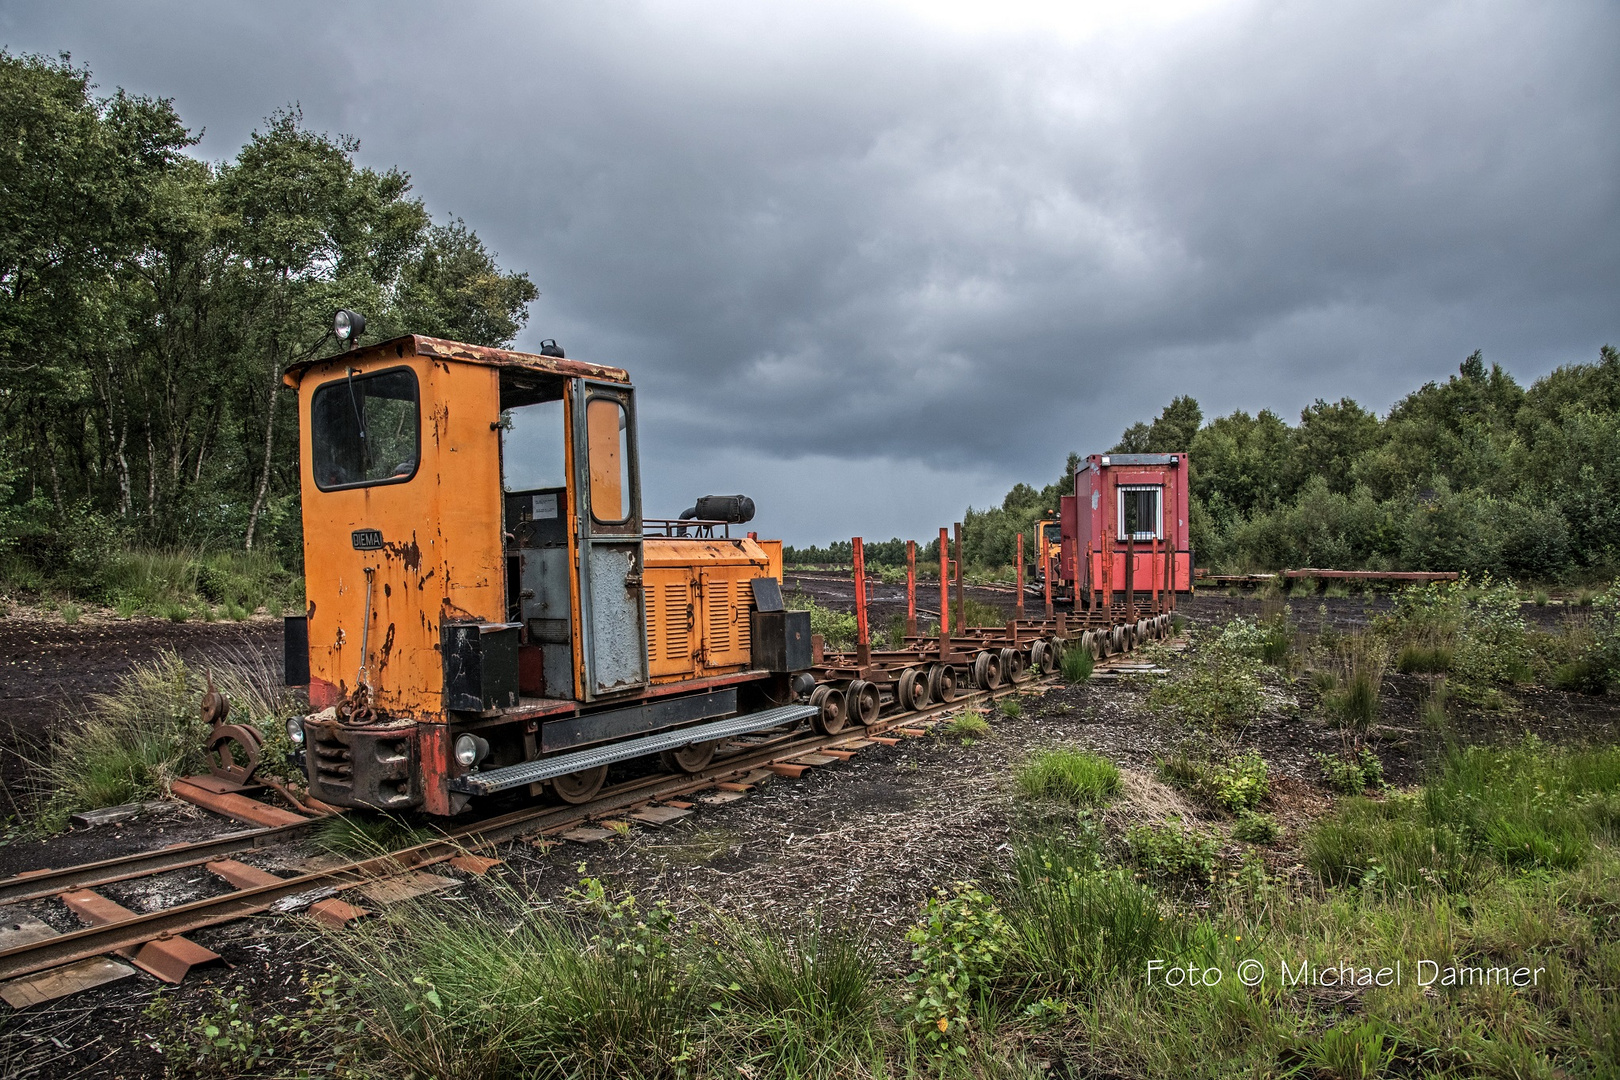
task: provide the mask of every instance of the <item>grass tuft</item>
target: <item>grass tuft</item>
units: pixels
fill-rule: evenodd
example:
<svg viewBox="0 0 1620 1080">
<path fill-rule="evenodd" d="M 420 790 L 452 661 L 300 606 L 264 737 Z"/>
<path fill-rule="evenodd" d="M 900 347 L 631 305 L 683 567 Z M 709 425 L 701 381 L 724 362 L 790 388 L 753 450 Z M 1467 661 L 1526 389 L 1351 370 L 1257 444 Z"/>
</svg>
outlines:
<svg viewBox="0 0 1620 1080">
<path fill-rule="evenodd" d="M 1094 660 L 1089 651 L 1076 647 L 1065 650 L 1062 654 L 1059 665 L 1064 682 L 1075 684 L 1088 681 L 1093 673 L 1094 667 Z"/>
<path fill-rule="evenodd" d="M 1026 797 L 1065 803 L 1076 807 L 1100 804 L 1120 791 L 1122 784 L 1121 774 L 1115 765 L 1100 756 L 1082 751 L 1060 748 L 1043 751 L 1021 767 L 1016 775 L 1016 786 Z"/>
</svg>

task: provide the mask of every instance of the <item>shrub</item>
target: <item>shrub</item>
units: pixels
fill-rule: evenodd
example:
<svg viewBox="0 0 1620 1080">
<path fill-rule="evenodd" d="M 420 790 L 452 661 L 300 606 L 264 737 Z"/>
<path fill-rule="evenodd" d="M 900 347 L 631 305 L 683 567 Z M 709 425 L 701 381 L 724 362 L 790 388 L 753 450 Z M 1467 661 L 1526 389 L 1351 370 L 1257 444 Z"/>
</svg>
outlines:
<svg viewBox="0 0 1620 1080">
<path fill-rule="evenodd" d="M 1315 753 L 1323 778 L 1332 789 L 1346 794 L 1358 794 L 1369 788 L 1378 788 L 1382 786 L 1383 776 L 1381 761 L 1370 749 L 1363 747 L 1356 751 L 1347 750 L 1338 755 Z"/>
<path fill-rule="evenodd" d="M 1235 839 L 1255 844 L 1268 845 L 1275 843 L 1281 837 L 1281 827 L 1271 815 L 1258 813 L 1251 810 L 1241 810 L 1231 833 Z"/>
<path fill-rule="evenodd" d="M 851 612 L 841 612 L 818 604 L 805 593 L 793 593 L 786 598 L 786 606 L 791 609 L 809 611 L 811 621 L 811 633 L 821 635 L 826 648 L 833 651 L 846 650 L 854 647 L 858 630 L 856 616 Z"/>
<path fill-rule="evenodd" d="M 959 1032 L 966 1026 L 974 1005 L 1003 968 L 1013 934 L 1002 912 L 991 898 L 972 885 L 960 884 L 949 894 L 942 892 L 926 901 L 923 920 L 907 931 L 906 938 L 913 946 L 911 958 L 919 967 L 908 978 L 912 985 L 910 1000 L 911 1019 L 935 1045 L 943 1045 L 954 1029 Z"/>
<path fill-rule="evenodd" d="M 1165 823 L 1134 826 L 1127 830 L 1127 842 L 1131 860 L 1149 876 L 1207 883 L 1212 882 L 1219 841 L 1207 834 L 1184 826 L 1178 818 Z"/>
<path fill-rule="evenodd" d="M 1266 638 L 1253 620 L 1238 618 L 1218 629 L 1200 633 L 1198 654 L 1184 672 L 1155 686 L 1148 697 L 1150 706 L 1171 708 L 1189 722 L 1217 727 L 1247 720 L 1258 714 L 1263 703 L 1259 673 Z"/>
<path fill-rule="evenodd" d="M 69 625 L 77 624 L 82 616 L 82 609 L 78 604 L 71 602 L 66 602 L 61 605 L 59 612 L 64 622 Z"/>
<path fill-rule="evenodd" d="M 1234 812 L 1252 810 L 1269 794 L 1268 766 L 1257 750 L 1251 750 L 1227 762 L 1214 764 L 1207 773 L 1205 779 L 1211 799 L 1219 806 Z"/>
<path fill-rule="evenodd" d="M 1183 751 L 1158 759 L 1158 771 L 1167 782 L 1191 792 L 1205 802 L 1235 812 L 1251 809 L 1262 801 L 1269 793 L 1267 764 L 1257 751 L 1252 750 L 1224 762 L 1193 758 Z"/>
<path fill-rule="evenodd" d="M 1061 673 L 1065 682 L 1072 684 L 1088 681 L 1094 671 L 1094 660 L 1089 651 L 1078 647 L 1074 647 L 1063 651 L 1059 664 Z"/>
<path fill-rule="evenodd" d="M 1117 767 L 1102 757 L 1087 752 L 1065 749 L 1050 749 L 1038 754 L 1021 768 L 1016 775 L 1017 788 L 1027 797 L 1064 803 L 1075 806 L 1097 805 L 1117 793 L 1123 784 Z"/>
</svg>

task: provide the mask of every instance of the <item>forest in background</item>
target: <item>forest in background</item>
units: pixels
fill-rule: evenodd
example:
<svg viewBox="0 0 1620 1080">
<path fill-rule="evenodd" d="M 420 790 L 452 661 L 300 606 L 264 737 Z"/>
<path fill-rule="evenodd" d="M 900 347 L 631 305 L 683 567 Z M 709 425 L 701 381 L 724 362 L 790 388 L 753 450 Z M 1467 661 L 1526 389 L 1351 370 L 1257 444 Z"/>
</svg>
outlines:
<svg viewBox="0 0 1620 1080">
<path fill-rule="evenodd" d="M 1191 453 L 1190 529 L 1198 565 L 1220 572 L 1259 572 L 1295 568 L 1450 570 L 1545 582 L 1607 579 L 1620 572 L 1620 352 L 1605 344 L 1594 362 L 1562 366 L 1526 388 L 1476 350 L 1444 383 L 1430 382 L 1402 398 L 1383 419 L 1346 397 L 1333 404 L 1317 399 L 1292 426 L 1273 412 L 1237 412 L 1205 422 L 1200 404 L 1190 396 L 1175 397 L 1154 420 L 1128 426 L 1110 452 Z M 1017 533 L 1026 535 L 1026 556 L 1032 563 L 1035 523 L 1056 516 L 1060 496 L 1071 492 L 1082 454 L 1070 453 L 1061 476 L 1041 488 L 1018 483 L 997 507 L 966 510 L 962 523 L 964 563 L 982 570 L 1013 565 Z M 849 563 L 848 543 L 788 550 L 789 561 Z M 866 544 L 866 560 L 882 566 L 904 563 L 904 543 Z"/>
<path fill-rule="evenodd" d="M 199 140 L 167 100 L 117 93 L 98 97 L 89 71 L 70 60 L 0 54 L 0 580 L 12 591 L 56 591 L 110 603 L 155 561 L 132 565 L 130 551 L 243 552 L 228 570 L 255 563 L 259 576 L 301 564 L 296 408 L 279 375 L 288 364 L 337 348 L 331 336 L 332 312 L 342 306 L 366 313 L 368 341 L 410 331 L 488 345 L 508 345 L 524 324 L 537 289 L 525 274 L 505 271 L 471 228 L 459 219 L 434 219 L 399 169 L 379 170 L 357 164 L 358 140 L 309 130 L 295 105 L 271 114 L 230 161 L 209 162 L 187 153 Z M 205 559 L 179 562 L 181 576 L 209 577 Z"/>
</svg>

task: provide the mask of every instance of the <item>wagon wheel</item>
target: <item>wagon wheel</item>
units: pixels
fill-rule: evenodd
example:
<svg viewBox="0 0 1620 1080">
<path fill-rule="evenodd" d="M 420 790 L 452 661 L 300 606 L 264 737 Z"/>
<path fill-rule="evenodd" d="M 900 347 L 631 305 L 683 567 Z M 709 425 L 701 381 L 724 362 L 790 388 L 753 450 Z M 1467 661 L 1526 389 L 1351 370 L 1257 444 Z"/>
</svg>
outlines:
<svg viewBox="0 0 1620 1080">
<path fill-rule="evenodd" d="M 609 767 L 605 764 L 600 766 L 563 775 L 551 780 L 553 790 L 559 799 L 568 804 L 576 805 L 588 802 L 596 796 L 604 784 Z"/>
<path fill-rule="evenodd" d="M 248 784 L 259 766 L 264 740 L 262 734 L 251 725 L 224 724 L 213 727 L 205 751 L 205 759 L 212 775 L 240 784 Z"/>
<path fill-rule="evenodd" d="M 927 689 L 929 700 L 945 703 L 955 700 L 957 688 L 957 677 L 954 669 L 951 665 L 939 663 L 931 666 L 928 673 Z"/>
<path fill-rule="evenodd" d="M 846 714 L 848 719 L 864 726 L 875 722 L 878 718 L 880 707 L 879 691 L 875 684 L 862 680 L 852 680 L 845 692 Z"/>
<path fill-rule="evenodd" d="M 707 766 L 713 757 L 720 740 L 710 740 L 705 742 L 693 743 L 677 749 L 660 752 L 660 759 L 665 768 L 672 772 L 697 773 Z"/>
<path fill-rule="evenodd" d="M 819 711 L 811 717 L 812 725 L 817 732 L 823 735 L 833 735 L 843 730 L 845 726 L 845 699 L 843 694 L 826 685 L 818 685 L 811 695 L 809 704 L 816 707 Z"/>
<path fill-rule="evenodd" d="M 1017 683 L 1023 681 L 1027 667 L 1025 654 L 1016 648 L 1006 647 L 1001 650 L 1000 657 L 1001 668 L 1006 681 L 1010 683 Z"/>
<path fill-rule="evenodd" d="M 993 690 L 1001 684 L 1002 666 L 999 654 L 987 651 L 978 654 L 973 664 L 973 680 L 976 687 L 986 690 Z"/>
<path fill-rule="evenodd" d="M 906 668 L 901 673 L 897 688 L 899 701 L 903 710 L 914 711 L 927 707 L 929 701 L 928 681 L 924 671 L 917 668 Z"/>
</svg>

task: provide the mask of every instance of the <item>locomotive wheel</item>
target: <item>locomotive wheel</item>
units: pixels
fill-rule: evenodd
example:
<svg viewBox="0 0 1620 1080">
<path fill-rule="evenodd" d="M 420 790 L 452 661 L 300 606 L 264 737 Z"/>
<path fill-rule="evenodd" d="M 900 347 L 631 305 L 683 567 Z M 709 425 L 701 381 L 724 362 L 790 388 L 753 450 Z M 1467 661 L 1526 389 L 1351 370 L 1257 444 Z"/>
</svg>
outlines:
<svg viewBox="0 0 1620 1080">
<path fill-rule="evenodd" d="M 936 663 L 929 668 L 927 684 L 928 698 L 933 701 L 947 703 L 955 699 L 957 690 L 957 675 L 952 665 Z"/>
<path fill-rule="evenodd" d="M 710 740 L 703 742 L 690 744 L 681 748 L 661 752 L 659 756 L 665 768 L 672 772 L 697 773 L 707 766 L 713 758 L 719 740 Z"/>
<path fill-rule="evenodd" d="M 845 699 L 844 694 L 827 685 L 819 685 L 812 693 L 809 703 L 820 710 L 811 718 L 812 725 L 817 732 L 824 735 L 836 734 L 844 729 L 846 721 Z"/>
<path fill-rule="evenodd" d="M 601 789 L 605 781 L 608 771 L 608 765 L 602 765 L 597 767 L 559 776 L 551 780 L 552 789 L 559 799 L 568 804 L 575 805 L 587 802 L 594 798 Z"/>
<path fill-rule="evenodd" d="M 987 651 L 978 654 L 973 665 L 973 682 L 978 689 L 993 690 L 1001 684 L 1002 668 L 1000 657 L 995 653 Z"/>
<path fill-rule="evenodd" d="M 897 688 L 899 701 L 902 708 L 908 711 L 920 710 L 929 704 L 929 689 L 927 675 L 922 669 L 908 668 L 902 671 Z"/>
<path fill-rule="evenodd" d="M 845 690 L 846 715 L 849 720 L 864 726 L 876 722 L 880 711 L 880 700 L 878 688 L 875 684 L 862 680 L 853 680 Z"/>
<path fill-rule="evenodd" d="M 1027 667 L 1025 654 L 1017 649 L 1009 647 L 1002 649 L 1000 655 L 1001 667 L 1007 682 L 1016 683 L 1023 681 Z"/>
</svg>

